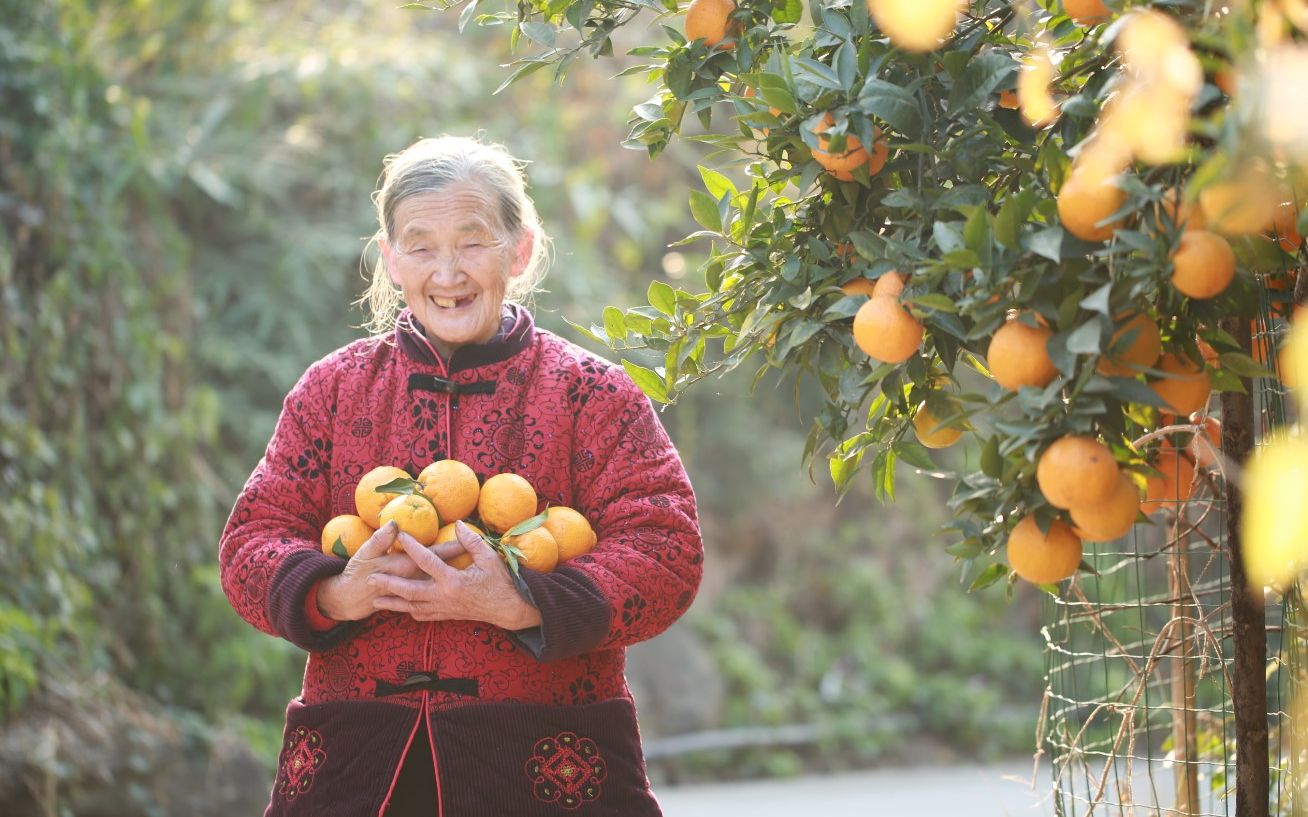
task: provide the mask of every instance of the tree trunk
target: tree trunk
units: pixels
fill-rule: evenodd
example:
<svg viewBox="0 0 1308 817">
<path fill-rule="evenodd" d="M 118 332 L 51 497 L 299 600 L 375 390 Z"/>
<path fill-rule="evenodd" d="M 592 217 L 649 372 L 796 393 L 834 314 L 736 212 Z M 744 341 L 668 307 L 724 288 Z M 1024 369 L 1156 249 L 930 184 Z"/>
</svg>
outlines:
<svg viewBox="0 0 1308 817">
<path fill-rule="evenodd" d="M 1266 625 L 1264 603 L 1260 590 L 1249 586 L 1242 561 L 1240 522 L 1243 504 L 1240 488 L 1226 479 L 1227 510 L 1225 531 L 1230 563 L 1234 660 L 1232 684 L 1232 701 L 1235 718 L 1236 756 L 1236 817 L 1267 817 L 1269 805 L 1269 737 L 1267 721 L 1266 664 Z M 1234 463 L 1245 464 L 1253 450 L 1254 420 L 1251 381 L 1244 379 L 1245 393 L 1225 392 L 1221 395 L 1223 452 Z M 1250 348 L 1250 328 L 1247 320 L 1224 320 L 1221 327 L 1239 340 L 1242 348 Z"/>
</svg>

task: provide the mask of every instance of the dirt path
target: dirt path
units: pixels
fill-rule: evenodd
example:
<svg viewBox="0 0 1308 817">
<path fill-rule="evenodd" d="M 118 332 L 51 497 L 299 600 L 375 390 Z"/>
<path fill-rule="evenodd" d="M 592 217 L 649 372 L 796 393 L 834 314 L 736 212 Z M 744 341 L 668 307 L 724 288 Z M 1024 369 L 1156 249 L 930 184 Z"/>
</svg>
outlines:
<svg viewBox="0 0 1308 817">
<path fill-rule="evenodd" d="M 1036 781 L 1038 791 L 1031 791 L 1032 765 L 1018 762 L 999 765 L 894 769 L 820 777 L 674 787 L 664 786 L 655 790 L 667 817 L 817 817 L 922 817 L 927 814 L 942 817 L 1046 817 L 1054 814 L 1047 769 L 1041 769 Z"/>
</svg>

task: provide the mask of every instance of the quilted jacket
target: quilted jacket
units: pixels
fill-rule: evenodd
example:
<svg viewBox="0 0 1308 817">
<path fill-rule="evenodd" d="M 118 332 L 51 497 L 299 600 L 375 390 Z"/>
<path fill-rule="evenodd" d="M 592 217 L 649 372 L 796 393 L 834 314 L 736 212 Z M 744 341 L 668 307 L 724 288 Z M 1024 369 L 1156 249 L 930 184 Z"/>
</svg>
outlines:
<svg viewBox="0 0 1308 817">
<path fill-rule="evenodd" d="M 663 631 L 688 608 L 698 588 L 703 554 L 694 496 L 680 459 L 648 401 L 622 369 L 538 327 L 526 310 L 509 304 L 499 333 L 491 342 L 461 348 L 444 361 L 406 310 L 393 334 L 354 341 L 310 366 L 286 398 L 272 439 L 235 503 L 220 542 L 221 584 L 236 611 L 259 630 L 288 639 L 309 652 L 301 695 L 291 701 L 268 815 L 383 815 L 407 750 L 416 735 L 428 735 L 438 793 L 437 815 L 657 815 L 659 808 L 649 789 L 631 695 L 624 679 L 625 647 Z M 483 480 L 508 471 L 529 479 L 544 503 L 569 505 L 587 516 L 599 536 L 595 550 L 543 574 L 524 569 L 520 589 L 541 612 L 541 626 L 513 633 L 480 621 L 418 622 L 408 615 L 381 611 L 360 622 L 321 623 L 312 604 L 318 581 L 342 571 L 346 561 L 320 551 L 320 529 L 331 516 L 354 512 L 353 490 L 363 474 L 377 465 L 397 465 L 415 476 L 425 465 L 445 457 L 465 461 Z"/>
</svg>

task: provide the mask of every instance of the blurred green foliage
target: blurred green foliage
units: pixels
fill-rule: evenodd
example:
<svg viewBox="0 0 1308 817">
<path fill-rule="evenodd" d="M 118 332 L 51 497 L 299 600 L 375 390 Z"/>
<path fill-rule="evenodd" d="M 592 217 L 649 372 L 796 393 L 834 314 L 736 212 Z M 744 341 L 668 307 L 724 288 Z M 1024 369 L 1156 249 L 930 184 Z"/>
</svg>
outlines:
<svg viewBox="0 0 1308 817">
<path fill-rule="evenodd" d="M 576 67 L 566 95 L 541 75 L 492 97 L 508 55 L 494 32 L 453 35 L 454 19 L 342 1 L 139 0 L 110 7 L 88 0 L 29 3 L 0 0 L 0 588 L 0 718 L 14 716 L 43 679 L 108 671 L 161 703 L 211 719 L 239 719 L 271 764 L 283 705 L 298 689 L 303 658 L 295 648 L 251 630 L 232 613 L 217 584 L 216 542 L 231 501 L 264 448 L 285 392 L 309 363 L 358 334 L 359 259 L 374 220 L 369 199 L 383 156 L 424 135 L 478 130 L 530 160 L 534 196 L 557 237 L 557 261 L 535 308 L 543 325 L 571 335 L 563 319 L 589 324 L 605 303 L 637 302 L 653 277 L 674 282 L 703 259 L 667 250 L 686 230 L 685 197 L 701 157 L 674 143 L 656 169 L 642 153 L 617 151 L 640 84 Z M 918 708 L 929 730 L 978 729 L 991 702 L 1031 701 L 1011 667 L 1038 664 L 1038 644 L 997 627 L 984 638 L 968 639 L 1002 617 L 1002 602 L 951 601 L 934 566 L 915 594 L 900 579 L 897 548 L 922 547 L 944 504 L 929 485 L 905 494 L 935 511 L 916 519 L 863 509 L 871 497 L 855 489 L 836 513 L 830 495 L 795 468 L 806 432 L 793 405 L 815 395 L 766 380 L 751 398 L 749 378 L 731 377 L 688 396 L 664 416 L 698 488 L 713 568 L 730 572 L 732 590 L 706 594 L 695 612 L 735 693 L 722 725 L 853 712 L 861 707 Z M 899 539 L 870 539 L 853 531 L 881 526 L 870 514 L 898 519 Z M 833 671 L 849 675 L 836 700 L 820 690 Z M 812 551 L 798 569 L 788 556 L 797 540 Z M 785 767 L 786 754 L 773 754 L 761 769 Z M 1012 687 L 976 680 L 994 672 Z"/>
</svg>

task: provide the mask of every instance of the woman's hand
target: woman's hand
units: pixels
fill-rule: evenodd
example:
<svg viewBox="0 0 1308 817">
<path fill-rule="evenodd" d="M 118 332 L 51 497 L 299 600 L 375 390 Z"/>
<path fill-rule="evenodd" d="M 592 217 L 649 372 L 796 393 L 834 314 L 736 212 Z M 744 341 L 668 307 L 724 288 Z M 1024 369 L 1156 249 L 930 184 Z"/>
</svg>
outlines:
<svg viewBox="0 0 1308 817">
<path fill-rule="evenodd" d="M 367 579 L 378 591 L 374 608 L 408 613 L 418 620 L 470 620 L 483 621 L 508 630 L 524 629 L 541 624 L 540 612 L 522 597 L 515 585 L 507 566 L 487 542 L 459 521 L 456 525 L 457 547 L 452 543 L 438 547 L 436 553 L 428 549 L 406 534 L 401 533 L 398 540 L 408 556 L 426 576 L 417 580 L 377 573 Z M 462 570 L 449 566 L 438 554 L 453 556 L 461 549 L 473 556 L 473 564 Z"/>
<path fill-rule="evenodd" d="M 383 593 L 368 581 L 373 575 L 410 578 L 424 575 L 407 553 L 388 553 L 395 541 L 399 530 L 394 522 L 389 522 L 370 537 L 349 560 L 342 574 L 324 579 L 319 585 L 317 598 L 319 610 L 327 617 L 339 621 L 363 620 L 376 611 L 374 600 Z"/>
</svg>

